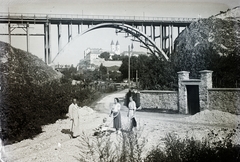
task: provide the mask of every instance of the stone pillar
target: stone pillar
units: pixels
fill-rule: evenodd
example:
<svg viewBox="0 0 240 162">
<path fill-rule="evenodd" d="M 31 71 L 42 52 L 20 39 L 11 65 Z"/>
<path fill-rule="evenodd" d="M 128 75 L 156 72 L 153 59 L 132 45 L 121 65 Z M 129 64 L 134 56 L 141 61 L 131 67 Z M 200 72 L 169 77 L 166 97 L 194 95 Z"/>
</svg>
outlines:
<svg viewBox="0 0 240 162">
<path fill-rule="evenodd" d="M 188 112 L 187 105 L 187 91 L 186 87 L 182 82 L 182 80 L 189 80 L 189 72 L 187 71 L 182 71 L 178 72 L 178 94 L 179 108 L 179 112 L 185 114 L 189 113 Z"/>
<path fill-rule="evenodd" d="M 206 70 L 202 70 L 204 71 L 200 71 L 201 77 L 201 84 L 199 86 L 199 93 L 200 107 L 200 111 L 202 111 L 208 109 L 209 109 L 209 104 L 208 89 L 211 88 L 212 88 L 212 72 L 214 71 Z"/>
</svg>

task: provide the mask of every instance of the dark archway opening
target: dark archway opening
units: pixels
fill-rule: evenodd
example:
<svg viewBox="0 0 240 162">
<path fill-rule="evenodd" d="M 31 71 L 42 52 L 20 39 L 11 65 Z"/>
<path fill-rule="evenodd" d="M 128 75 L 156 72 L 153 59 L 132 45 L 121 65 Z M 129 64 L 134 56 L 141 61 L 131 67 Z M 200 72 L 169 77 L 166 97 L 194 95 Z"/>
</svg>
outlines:
<svg viewBox="0 0 240 162">
<path fill-rule="evenodd" d="M 197 85 L 186 85 L 187 91 L 187 97 L 188 113 L 192 115 L 193 115 L 199 112 L 200 112 L 200 108 L 199 95 L 199 86 Z"/>
</svg>

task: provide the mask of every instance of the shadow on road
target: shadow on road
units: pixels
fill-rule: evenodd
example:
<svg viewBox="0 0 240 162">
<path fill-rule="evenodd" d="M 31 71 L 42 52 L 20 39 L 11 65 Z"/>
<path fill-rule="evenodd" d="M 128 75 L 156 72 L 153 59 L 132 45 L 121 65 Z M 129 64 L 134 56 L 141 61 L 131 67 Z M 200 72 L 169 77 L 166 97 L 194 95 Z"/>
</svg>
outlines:
<svg viewBox="0 0 240 162">
<path fill-rule="evenodd" d="M 72 135 L 72 131 L 71 133 L 70 129 L 62 129 L 61 131 L 62 133 Z"/>
</svg>

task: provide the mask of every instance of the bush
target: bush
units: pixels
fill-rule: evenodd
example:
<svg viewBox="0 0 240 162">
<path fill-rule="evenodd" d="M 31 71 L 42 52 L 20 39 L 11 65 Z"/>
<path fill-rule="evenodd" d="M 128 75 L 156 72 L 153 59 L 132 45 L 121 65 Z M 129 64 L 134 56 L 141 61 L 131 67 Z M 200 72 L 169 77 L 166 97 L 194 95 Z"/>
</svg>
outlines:
<svg viewBox="0 0 240 162">
<path fill-rule="evenodd" d="M 123 131 L 122 136 L 118 136 L 116 141 L 112 140 L 111 136 L 98 136 L 95 138 L 89 138 L 92 137 L 85 134 L 81 137 L 81 141 L 82 145 L 78 148 L 80 148 L 80 155 L 83 157 L 78 161 L 89 161 L 96 162 L 100 161 L 107 162 L 128 162 L 143 161 L 142 156 L 143 148 L 145 144 L 145 139 L 141 137 L 138 133 L 134 132 Z"/>
<path fill-rule="evenodd" d="M 213 135 L 217 138 L 214 134 L 209 134 L 209 135 L 208 139 L 201 142 L 197 141 L 192 138 L 186 138 L 182 140 L 178 138 L 174 135 L 168 134 L 164 140 L 165 140 L 165 148 L 161 149 L 157 147 L 150 152 L 149 153 L 145 159 L 146 162 L 159 162 L 157 161 L 167 162 L 171 161 L 172 162 L 178 162 L 182 161 L 187 162 L 222 162 L 227 161 L 236 162 L 240 161 L 240 147 L 228 144 L 226 146 L 226 143 L 232 142 L 231 141 L 230 142 L 227 134 L 227 136 L 228 142 L 223 142 L 222 140 L 222 143 L 218 142 L 217 145 L 209 142 L 213 139 Z"/>
<path fill-rule="evenodd" d="M 122 136 L 118 136 L 116 141 L 112 136 L 98 136 L 94 138 L 88 135 L 83 135 L 81 139 L 80 154 L 83 157 L 78 161 L 90 161 L 119 162 L 136 162 L 140 161 L 149 162 L 211 162 L 223 162 L 227 161 L 232 162 L 236 162 L 240 161 L 240 146 L 231 144 L 232 143 L 231 138 L 233 138 L 234 129 L 229 131 L 225 137 L 221 139 L 218 134 L 223 128 L 217 132 L 211 131 L 206 139 L 201 141 L 196 140 L 193 138 L 186 137 L 183 139 L 178 138 L 175 134 L 167 134 L 164 140 L 165 146 L 166 147 L 162 148 L 158 146 L 154 148 L 144 157 L 145 138 L 141 138 L 141 134 L 139 131 L 135 132 L 131 132 L 123 131 Z"/>
<path fill-rule="evenodd" d="M 87 105 L 98 98 L 101 95 L 97 92 L 93 91 L 89 89 L 83 89 L 80 87 L 73 86 L 69 83 L 61 84 L 57 81 L 52 81 L 42 85 L 28 84 L 8 84 L 3 91 L 1 91 L 0 109 L 1 121 L 1 137 L 5 143 L 5 144 L 9 144 L 15 142 L 23 140 L 23 139 L 32 138 L 36 135 L 42 132 L 41 126 L 47 124 L 54 123 L 56 120 L 65 118 L 70 104 L 73 97 L 78 99 L 80 106 Z"/>
</svg>

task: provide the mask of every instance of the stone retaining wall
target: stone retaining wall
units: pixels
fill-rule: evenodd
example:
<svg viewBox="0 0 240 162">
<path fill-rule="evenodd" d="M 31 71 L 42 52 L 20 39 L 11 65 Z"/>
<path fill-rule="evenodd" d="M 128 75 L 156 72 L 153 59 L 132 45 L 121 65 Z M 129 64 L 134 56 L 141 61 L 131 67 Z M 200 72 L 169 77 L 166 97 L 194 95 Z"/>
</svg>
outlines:
<svg viewBox="0 0 240 162">
<path fill-rule="evenodd" d="M 176 110 L 177 112 L 178 108 L 178 93 L 175 91 L 165 91 L 149 90 L 145 90 L 140 92 L 140 103 L 142 108 L 155 108 L 159 109 Z"/>
<path fill-rule="evenodd" d="M 209 109 L 212 110 L 218 110 L 235 114 L 240 114 L 240 88 L 210 88 L 212 89 L 208 89 L 209 105 Z"/>
</svg>

